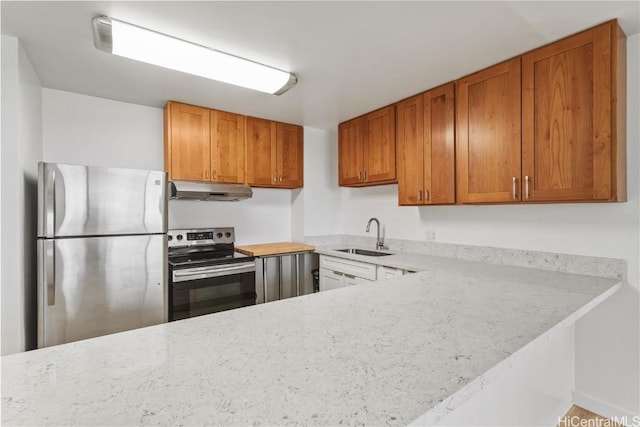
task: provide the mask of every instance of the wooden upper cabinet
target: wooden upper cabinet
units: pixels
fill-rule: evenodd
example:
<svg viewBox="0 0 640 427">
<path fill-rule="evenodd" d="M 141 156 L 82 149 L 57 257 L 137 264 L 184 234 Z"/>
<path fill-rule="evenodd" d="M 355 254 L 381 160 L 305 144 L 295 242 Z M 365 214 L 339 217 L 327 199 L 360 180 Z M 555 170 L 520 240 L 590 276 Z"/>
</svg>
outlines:
<svg viewBox="0 0 640 427">
<path fill-rule="evenodd" d="M 245 126 L 246 116 L 221 111 L 211 110 L 210 115 L 211 130 L 210 133 L 210 148 L 211 154 L 210 159 L 211 181 L 230 183 L 245 183 Z"/>
<path fill-rule="evenodd" d="M 177 103 L 169 101 L 165 109 L 165 169 L 168 173 L 170 180 L 185 180 L 208 181 L 210 176 L 210 122 L 209 109 Z"/>
<path fill-rule="evenodd" d="M 259 187 L 284 188 L 298 188 L 303 186 L 303 131 L 301 126 L 285 124 L 257 118 L 247 117 L 247 168 L 247 183 L 252 186 Z"/>
<path fill-rule="evenodd" d="M 366 183 L 387 183 L 396 182 L 396 154 L 395 127 L 396 123 L 395 116 L 395 104 L 368 114 L 364 117 L 364 149 L 363 178 Z"/>
<path fill-rule="evenodd" d="M 397 183 L 396 166 L 395 104 L 354 119 L 339 124 L 339 186 L 362 186 Z"/>
<path fill-rule="evenodd" d="M 363 161 L 364 157 L 363 152 L 364 128 L 363 125 L 364 117 L 360 117 L 340 124 L 339 127 L 339 186 L 361 185 L 363 178 Z"/>
<path fill-rule="evenodd" d="M 454 84 L 450 83 L 422 94 L 412 97 L 397 104 L 397 148 L 399 205 L 450 204 L 455 203 L 454 110 Z"/>
<path fill-rule="evenodd" d="M 165 170 L 169 173 L 169 180 L 183 180 L 240 183 L 245 183 L 245 116 L 221 111 L 212 110 L 200 107 L 169 101 L 165 109 Z"/>
<path fill-rule="evenodd" d="M 247 117 L 246 161 L 247 173 L 247 183 L 252 186 L 264 186 L 268 187 L 277 185 L 277 178 L 275 172 L 272 168 L 276 161 L 276 123 L 269 120 Z"/>
<path fill-rule="evenodd" d="M 288 188 L 299 188 L 303 186 L 303 128 L 300 126 L 282 123 L 276 123 L 276 172 L 278 176 L 278 185 Z"/>
<path fill-rule="evenodd" d="M 626 199 L 626 175 L 624 149 L 624 110 L 625 98 L 625 38 L 616 21 L 602 25 L 525 54 L 522 59 L 523 113 L 522 169 L 524 201 L 620 201 Z"/>
<path fill-rule="evenodd" d="M 516 58 L 463 78 L 458 81 L 457 104 L 457 135 L 456 140 L 457 194 L 459 203 L 487 203 L 520 201 L 521 195 L 520 187 L 521 165 L 521 67 L 520 58 Z"/>
</svg>

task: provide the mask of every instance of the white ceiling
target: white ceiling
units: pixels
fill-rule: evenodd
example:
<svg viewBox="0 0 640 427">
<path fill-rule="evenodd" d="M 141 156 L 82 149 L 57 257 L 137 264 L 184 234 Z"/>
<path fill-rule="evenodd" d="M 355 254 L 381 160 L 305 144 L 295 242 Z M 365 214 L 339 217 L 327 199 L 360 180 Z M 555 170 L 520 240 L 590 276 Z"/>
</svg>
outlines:
<svg viewBox="0 0 640 427">
<path fill-rule="evenodd" d="M 640 32 L 640 1 L 620 1 L 464 2 L 460 1 L 424 2 L 220 2 L 110 1 L 88 2 L 1 2 L 1 32 L 19 38 L 44 87 L 161 108 L 168 99 L 319 128 L 335 129 L 337 123 L 420 92 L 612 18 L 618 18 L 627 36 Z M 105 15 L 294 72 L 300 80 L 295 87 L 281 96 L 268 95 L 141 63 L 107 54 L 93 47 L 91 17 Z"/>
</svg>

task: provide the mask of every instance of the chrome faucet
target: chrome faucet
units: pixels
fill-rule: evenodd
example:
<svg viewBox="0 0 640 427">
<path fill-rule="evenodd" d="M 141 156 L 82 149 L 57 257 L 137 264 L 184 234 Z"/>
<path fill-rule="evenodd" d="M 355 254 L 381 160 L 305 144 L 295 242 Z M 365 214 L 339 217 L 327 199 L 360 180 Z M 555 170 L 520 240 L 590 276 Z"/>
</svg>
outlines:
<svg viewBox="0 0 640 427">
<path fill-rule="evenodd" d="M 380 223 L 378 219 L 374 217 L 375 218 L 370 218 L 367 223 L 366 230 L 364 231 L 368 232 L 370 231 L 370 227 L 372 222 L 375 222 L 377 226 L 376 247 L 376 249 L 387 249 L 384 244 L 383 240 L 380 237 Z"/>
</svg>

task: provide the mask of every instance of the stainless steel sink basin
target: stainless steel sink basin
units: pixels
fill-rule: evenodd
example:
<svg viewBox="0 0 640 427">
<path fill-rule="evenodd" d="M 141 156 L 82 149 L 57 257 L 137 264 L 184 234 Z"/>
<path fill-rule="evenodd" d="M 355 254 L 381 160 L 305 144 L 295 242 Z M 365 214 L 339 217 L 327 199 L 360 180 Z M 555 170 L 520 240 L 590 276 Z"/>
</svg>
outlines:
<svg viewBox="0 0 640 427">
<path fill-rule="evenodd" d="M 375 257 L 382 256 L 393 255 L 390 253 L 382 252 L 371 250 L 355 248 L 347 248 L 343 249 L 337 249 L 337 251 L 352 254 L 362 255 L 367 256 L 371 256 Z"/>
</svg>

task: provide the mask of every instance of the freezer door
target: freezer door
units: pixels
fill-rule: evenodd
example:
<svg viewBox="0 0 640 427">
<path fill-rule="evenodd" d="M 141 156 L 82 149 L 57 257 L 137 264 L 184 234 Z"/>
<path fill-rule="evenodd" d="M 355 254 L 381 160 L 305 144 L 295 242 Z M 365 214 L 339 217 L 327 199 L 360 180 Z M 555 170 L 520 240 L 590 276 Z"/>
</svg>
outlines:
<svg viewBox="0 0 640 427">
<path fill-rule="evenodd" d="M 166 235 L 148 235 L 142 236 L 99 237 L 62 239 L 38 239 L 39 278 L 38 295 L 38 348 L 45 347 L 166 322 L 168 316 L 167 269 L 166 254 L 167 246 Z"/>
<path fill-rule="evenodd" d="M 159 171 L 95 167 L 46 163 L 40 163 L 38 185 L 38 236 L 51 238 L 55 237 L 163 233 L 167 232 L 167 178 L 165 172 Z"/>
</svg>

